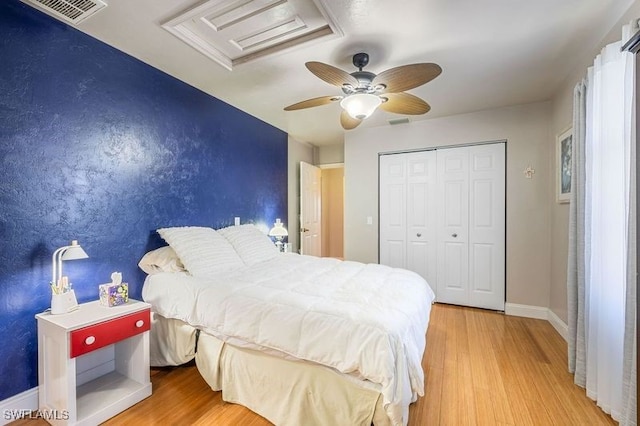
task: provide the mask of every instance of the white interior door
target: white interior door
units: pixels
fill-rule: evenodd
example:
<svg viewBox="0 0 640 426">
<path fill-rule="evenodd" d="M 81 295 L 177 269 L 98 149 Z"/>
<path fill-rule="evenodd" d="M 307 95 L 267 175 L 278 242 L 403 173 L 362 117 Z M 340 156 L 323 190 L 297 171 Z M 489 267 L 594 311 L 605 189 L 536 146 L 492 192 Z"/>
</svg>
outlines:
<svg viewBox="0 0 640 426">
<path fill-rule="evenodd" d="M 305 162 L 300 162 L 300 221 L 301 225 L 300 232 L 300 253 L 308 255 L 321 257 L 321 169 Z"/>
<path fill-rule="evenodd" d="M 421 152 L 388 155 L 380 156 L 380 263 L 411 270 L 419 274 L 436 290 L 436 205 L 436 151 L 423 151 Z"/>
<path fill-rule="evenodd" d="M 441 302 L 463 305 L 468 305 L 468 209 L 469 205 L 468 164 L 469 147 L 461 147 L 450 149 L 437 150 L 438 198 L 438 222 L 437 275 L 437 300 Z"/>
<path fill-rule="evenodd" d="M 421 275 L 427 281 L 434 291 L 436 291 L 437 243 L 436 220 L 436 194 L 437 174 L 436 151 L 425 151 L 410 154 L 407 159 L 407 268 Z"/>
<path fill-rule="evenodd" d="M 470 209 L 469 220 L 469 273 L 470 278 L 469 287 L 469 305 L 490 309 L 504 311 L 505 290 L 505 144 L 491 144 L 470 147 L 469 164 Z"/>
<path fill-rule="evenodd" d="M 488 144 L 438 150 L 438 228 L 437 300 L 442 302 L 504 311 L 505 284 L 505 144 Z"/>
<path fill-rule="evenodd" d="M 440 302 L 499 310 L 504 310 L 505 282 L 505 143 L 499 143 L 398 154 L 382 155 L 379 161 L 379 252 L 381 264 L 408 269 L 418 273 L 430 284 Z"/>
<path fill-rule="evenodd" d="M 393 155 L 381 155 L 379 161 L 380 184 L 379 191 L 379 224 L 380 228 L 379 233 L 379 263 L 393 267 L 406 268 L 406 236 L 407 232 L 406 221 L 407 204 L 406 200 L 407 182 L 407 154 L 395 154 Z"/>
</svg>

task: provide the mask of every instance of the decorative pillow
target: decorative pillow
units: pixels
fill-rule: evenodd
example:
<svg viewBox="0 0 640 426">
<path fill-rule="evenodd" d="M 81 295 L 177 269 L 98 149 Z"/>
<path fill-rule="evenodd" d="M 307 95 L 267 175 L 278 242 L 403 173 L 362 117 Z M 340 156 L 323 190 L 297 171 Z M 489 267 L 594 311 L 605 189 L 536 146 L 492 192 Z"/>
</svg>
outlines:
<svg viewBox="0 0 640 426">
<path fill-rule="evenodd" d="M 138 265 L 143 271 L 149 275 L 164 272 L 184 272 L 185 270 L 184 266 L 176 253 L 170 246 L 166 246 L 148 252 L 143 256 Z"/>
<path fill-rule="evenodd" d="M 218 230 L 218 233 L 229 241 L 242 260 L 247 265 L 252 265 L 272 258 L 278 255 L 278 249 L 269 237 L 254 225 L 246 224 L 247 225 L 232 226 L 224 228 Z"/>
<path fill-rule="evenodd" d="M 229 242 L 212 228 L 204 227 L 174 227 L 172 228 L 163 228 L 156 230 L 160 235 L 175 251 L 190 274 L 194 276 L 208 276 L 244 266 L 243 262 Z"/>
</svg>

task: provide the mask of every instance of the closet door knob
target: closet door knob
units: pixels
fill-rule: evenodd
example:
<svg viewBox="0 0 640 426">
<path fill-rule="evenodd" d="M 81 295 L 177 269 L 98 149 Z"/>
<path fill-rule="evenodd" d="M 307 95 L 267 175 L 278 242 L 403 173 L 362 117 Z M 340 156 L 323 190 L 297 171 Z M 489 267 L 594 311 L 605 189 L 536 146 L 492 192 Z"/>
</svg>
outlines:
<svg viewBox="0 0 640 426">
<path fill-rule="evenodd" d="M 421 233 L 417 233 L 416 235 L 417 237 L 421 237 L 423 235 Z"/>
<path fill-rule="evenodd" d="M 452 236 L 454 238 L 455 238 L 459 235 L 457 233 L 453 233 Z"/>
</svg>

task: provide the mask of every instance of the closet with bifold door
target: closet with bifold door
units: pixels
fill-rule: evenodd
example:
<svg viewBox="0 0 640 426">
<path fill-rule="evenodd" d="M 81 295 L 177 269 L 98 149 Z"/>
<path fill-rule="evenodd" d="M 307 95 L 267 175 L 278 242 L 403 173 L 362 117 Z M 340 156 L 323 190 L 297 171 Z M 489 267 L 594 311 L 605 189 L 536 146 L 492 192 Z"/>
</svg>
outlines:
<svg viewBox="0 0 640 426">
<path fill-rule="evenodd" d="M 379 259 L 381 264 L 412 270 L 425 278 L 435 293 L 438 302 L 503 311 L 505 300 L 505 270 L 506 142 L 497 142 L 399 153 L 380 154 L 379 161 Z"/>
</svg>

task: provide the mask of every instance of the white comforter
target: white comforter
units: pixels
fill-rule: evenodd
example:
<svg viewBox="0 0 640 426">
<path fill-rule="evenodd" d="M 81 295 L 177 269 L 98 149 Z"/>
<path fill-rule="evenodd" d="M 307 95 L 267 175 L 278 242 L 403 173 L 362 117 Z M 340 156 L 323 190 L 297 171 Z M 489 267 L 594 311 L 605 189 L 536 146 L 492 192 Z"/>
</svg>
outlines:
<svg viewBox="0 0 640 426">
<path fill-rule="evenodd" d="M 431 305 L 435 296 L 427 283 L 418 275 L 410 271 L 378 265 L 296 255 L 287 253 L 265 262 L 205 279 L 191 277 L 184 274 L 157 274 L 148 277 L 143 288 L 143 299 L 153 305 L 154 311 L 167 318 L 179 319 L 223 340 L 244 342 L 335 368 L 341 372 L 358 376 L 380 385 L 386 411 L 393 424 L 406 424 L 408 417 L 408 404 L 423 394 L 424 374 L 421 365 Z M 177 275 L 183 277 L 178 280 L 166 278 Z"/>
</svg>

